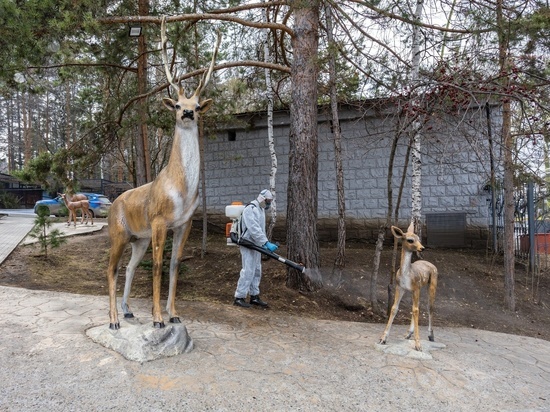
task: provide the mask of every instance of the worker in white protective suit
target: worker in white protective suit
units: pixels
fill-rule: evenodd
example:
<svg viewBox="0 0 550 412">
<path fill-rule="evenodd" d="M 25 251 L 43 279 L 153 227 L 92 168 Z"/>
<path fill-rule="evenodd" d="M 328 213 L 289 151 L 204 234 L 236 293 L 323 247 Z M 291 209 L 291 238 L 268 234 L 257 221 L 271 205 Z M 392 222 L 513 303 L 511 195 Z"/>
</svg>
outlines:
<svg viewBox="0 0 550 412">
<path fill-rule="evenodd" d="M 235 294 L 234 305 L 245 308 L 249 308 L 254 305 L 264 308 L 268 307 L 268 304 L 260 299 L 260 292 L 259 287 L 262 273 L 261 262 L 261 252 L 241 246 L 240 251 L 242 258 L 242 267 Z M 242 213 L 241 222 L 241 238 L 251 242 L 272 252 L 276 250 L 278 246 L 268 241 L 265 231 L 265 210 L 269 209 L 273 198 L 272 194 L 269 190 L 263 189 L 258 196 L 257 199 L 246 205 Z M 250 302 L 245 301 L 248 294 L 250 297 Z"/>
</svg>

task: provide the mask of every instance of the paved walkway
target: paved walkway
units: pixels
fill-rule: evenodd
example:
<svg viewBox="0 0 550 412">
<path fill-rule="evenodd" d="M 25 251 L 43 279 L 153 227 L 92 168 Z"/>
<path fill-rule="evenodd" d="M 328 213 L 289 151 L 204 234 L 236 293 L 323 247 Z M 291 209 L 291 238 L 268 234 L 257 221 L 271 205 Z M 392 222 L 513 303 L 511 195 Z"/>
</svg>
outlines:
<svg viewBox="0 0 550 412">
<path fill-rule="evenodd" d="M 0 215 L 0 265 L 27 235 L 34 225 L 34 219 L 30 216 L 24 216 Z"/>
<path fill-rule="evenodd" d="M 381 348 L 376 342 L 385 325 L 314 320 L 257 309 L 247 310 L 228 305 L 178 301 L 179 311 L 196 348 L 189 353 L 141 364 L 127 360 L 120 355 L 93 342 L 85 333 L 88 328 L 108 324 L 108 298 L 104 296 L 88 296 L 0 287 L 0 411 L 96 411 L 119 410 L 144 411 L 375 411 L 550 411 L 550 342 L 532 338 L 459 328 L 434 328 L 438 347 L 422 340 L 427 353 L 420 359 L 410 346 L 412 342 L 402 340 L 408 326 L 395 325 L 386 346 Z M 148 299 L 133 299 L 130 303 L 136 316 L 150 323 L 151 303 Z M 420 332 L 426 336 L 425 325 Z"/>
<path fill-rule="evenodd" d="M 36 215 L 15 210 L 2 210 L 0 213 L 0 264 L 4 261 L 19 244 L 27 244 L 36 242 L 37 240 L 27 236 L 34 225 Z M 68 227 L 65 222 L 57 222 L 52 224 L 49 229 L 50 231 L 56 229 L 60 231 L 62 236 L 70 236 L 88 233 L 100 230 L 106 225 L 105 219 L 97 220 L 96 218 L 93 225 L 72 225 Z"/>
</svg>

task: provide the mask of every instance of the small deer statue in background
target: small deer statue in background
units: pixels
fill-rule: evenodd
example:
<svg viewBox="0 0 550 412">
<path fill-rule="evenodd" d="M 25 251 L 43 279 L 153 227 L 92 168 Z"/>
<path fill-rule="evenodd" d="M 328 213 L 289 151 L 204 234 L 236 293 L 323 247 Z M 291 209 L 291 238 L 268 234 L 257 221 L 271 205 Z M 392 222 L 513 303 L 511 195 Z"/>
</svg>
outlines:
<svg viewBox="0 0 550 412">
<path fill-rule="evenodd" d="M 75 202 L 83 200 L 88 200 L 87 196 L 82 194 L 73 194 L 72 196 L 68 195 L 68 200 L 71 202 Z M 73 214 L 71 210 L 69 210 L 69 214 L 68 218 L 67 225 L 70 226 L 70 223 L 73 218 Z M 85 216 L 83 212 L 81 215 L 81 225 L 84 221 Z M 87 221 L 88 217 L 86 214 L 86 219 Z M 91 217 L 91 212 L 90 215 Z"/>
<path fill-rule="evenodd" d="M 58 193 L 64 201 L 65 205 L 69 211 L 69 219 L 66 225 L 70 226 L 71 218 L 72 218 L 74 222 L 74 226 L 76 227 L 76 221 L 77 216 L 76 212 L 79 208 L 82 212 L 81 225 L 86 217 L 86 224 L 88 224 L 88 218 L 92 219 L 91 220 L 91 224 L 93 225 L 93 217 L 91 212 L 89 209 L 89 202 L 87 199 L 83 200 L 72 201 L 68 200 L 68 196 L 66 194 L 62 194 Z"/>
<path fill-rule="evenodd" d="M 432 263 L 422 260 L 411 263 L 414 252 L 421 252 L 424 248 L 420 241 L 418 236 L 414 233 L 414 227 L 412 222 L 405 234 L 399 227 L 392 226 L 391 230 L 394 237 L 402 242 L 401 264 L 396 276 L 396 286 L 395 297 L 388 322 L 384 331 L 379 341 L 380 344 L 385 344 L 390 331 L 391 326 L 398 311 L 399 305 L 405 291 L 412 291 L 412 316 L 409 330 L 406 339 L 410 339 L 414 332 L 415 348 L 418 352 L 422 350 L 420 342 L 418 321 L 419 313 L 419 304 L 421 288 L 428 285 L 429 303 L 429 324 L 428 329 L 430 341 L 434 341 L 434 336 L 432 326 L 432 318 L 436 293 L 438 272 L 436 267 Z"/>
<path fill-rule="evenodd" d="M 173 240 L 169 274 L 169 289 L 166 307 L 171 323 L 181 323 L 175 308 L 175 297 L 178 274 L 185 244 L 191 228 L 192 216 L 198 204 L 198 192 L 200 165 L 198 117 L 210 108 L 212 100 L 199 101 L 199 95 L 208 83 L 212 72 L 220 41 L 219 35 L 209 68 L 205 73 L 193 95 L 187 99 L 183 88 L 173 81 L 167 56 L 166 17 L 163 17 L 161 27 L 162 55 L 166 75 L 169 83 L 177 95 L 177 101 L 167 98 L 163 99 L 164 106 L 175 113 L 176 123 L 171 152 L 168 164 L 158 175 L 154 181 L 123 193 L 112 204 L 108 218 L 108 226 L 111 243 L 109 264 L 107 273 L 110 305 L 109 311 L 110 321 L 109 328 L 115 330 L 120 328 L 116 306 L 116 284 L 119 262 L 126 245 L 131 244 L 132 250 L 131 259 L 127 266 L 122 308 L 125 318 L 134 317 L 127 303 L 135 270 L 152 241 L 153 258 L 153 327 L 160 328 L 165 326 L 162 318 L 160 304 L 160 293 L 164 248 L 168 231 L 173 230 Z"/>
</svg>

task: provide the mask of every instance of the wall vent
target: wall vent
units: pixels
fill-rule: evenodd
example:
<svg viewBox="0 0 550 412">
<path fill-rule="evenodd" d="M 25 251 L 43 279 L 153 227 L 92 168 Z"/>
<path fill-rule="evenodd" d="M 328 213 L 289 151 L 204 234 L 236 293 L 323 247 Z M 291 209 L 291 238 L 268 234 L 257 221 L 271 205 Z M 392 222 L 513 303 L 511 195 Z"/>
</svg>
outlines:
<svg viewBox="0 0 550 412">
<path fill-rule="evenodd" d="M 427 242 L 427 246 L 435 248 L 439 247 L 458 248 L 465 247 L 466 227 L 466 213 L 436 213 L 432 214 L 426 214 Z"/>
</svg>

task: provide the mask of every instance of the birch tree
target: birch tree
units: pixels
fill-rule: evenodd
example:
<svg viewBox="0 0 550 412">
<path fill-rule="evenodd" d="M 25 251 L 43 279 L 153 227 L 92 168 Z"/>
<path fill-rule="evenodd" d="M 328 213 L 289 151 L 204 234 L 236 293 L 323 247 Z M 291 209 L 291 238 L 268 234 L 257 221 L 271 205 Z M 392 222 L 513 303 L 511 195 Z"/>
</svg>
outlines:
<svg viewBox="0 0 550 412">
<path fill-rule="evenodd" d="M 421 188 L 422 178 L 422 162 L 421 158 L 422 140 L 422 122 L 417 118 L 412 122 L 411 139 L 412 146 L 411 157 L 412 164 L 411 191 L 412 196 L 411 209 L 411 222 L 414 224 L 415 232 L 422 240 L 422 227 L 421 223 L 422 201 L 422 192 Z M 418 81 L 421 54 L 420 47 L 422 41 L 419 30 L 419 24 L 414 24 L 413 29 L 412 47 L 411 83 L 414 87 Z M 422 0 L 417 0 L 414 19 L 416 23 L 421 23 L 424 1 Z M 413 99 L 413 105 L 415 104 Z"/>
<path fill-rule="evenodd" d="M 278 163 L 273 131 L 273 122 L 274 96 L 271 78 L 271 70 L 267 66 L 264 70 L 265 78 L 265 85 L 267 105 L 267 119 L 268 145 L 271 161 L 271 165 L 269 178 L 270 182 L 270 190 L 273 196 L 273 200 L 271 206 L 270 221 L 266 232 L 268 239 L 272 238 L 274 228 L 277 221 L 277 208 L 276 185 L 276 179 Z M 270 29 L 264 29 L 264 35 L 263 48 L 264 60 L 267 64 L 271 64 L 273 60 L 270 45 Z M 269 19 L 268 8 L 263 8 L 264 22 L 268 23 Z"/>
</svg>

